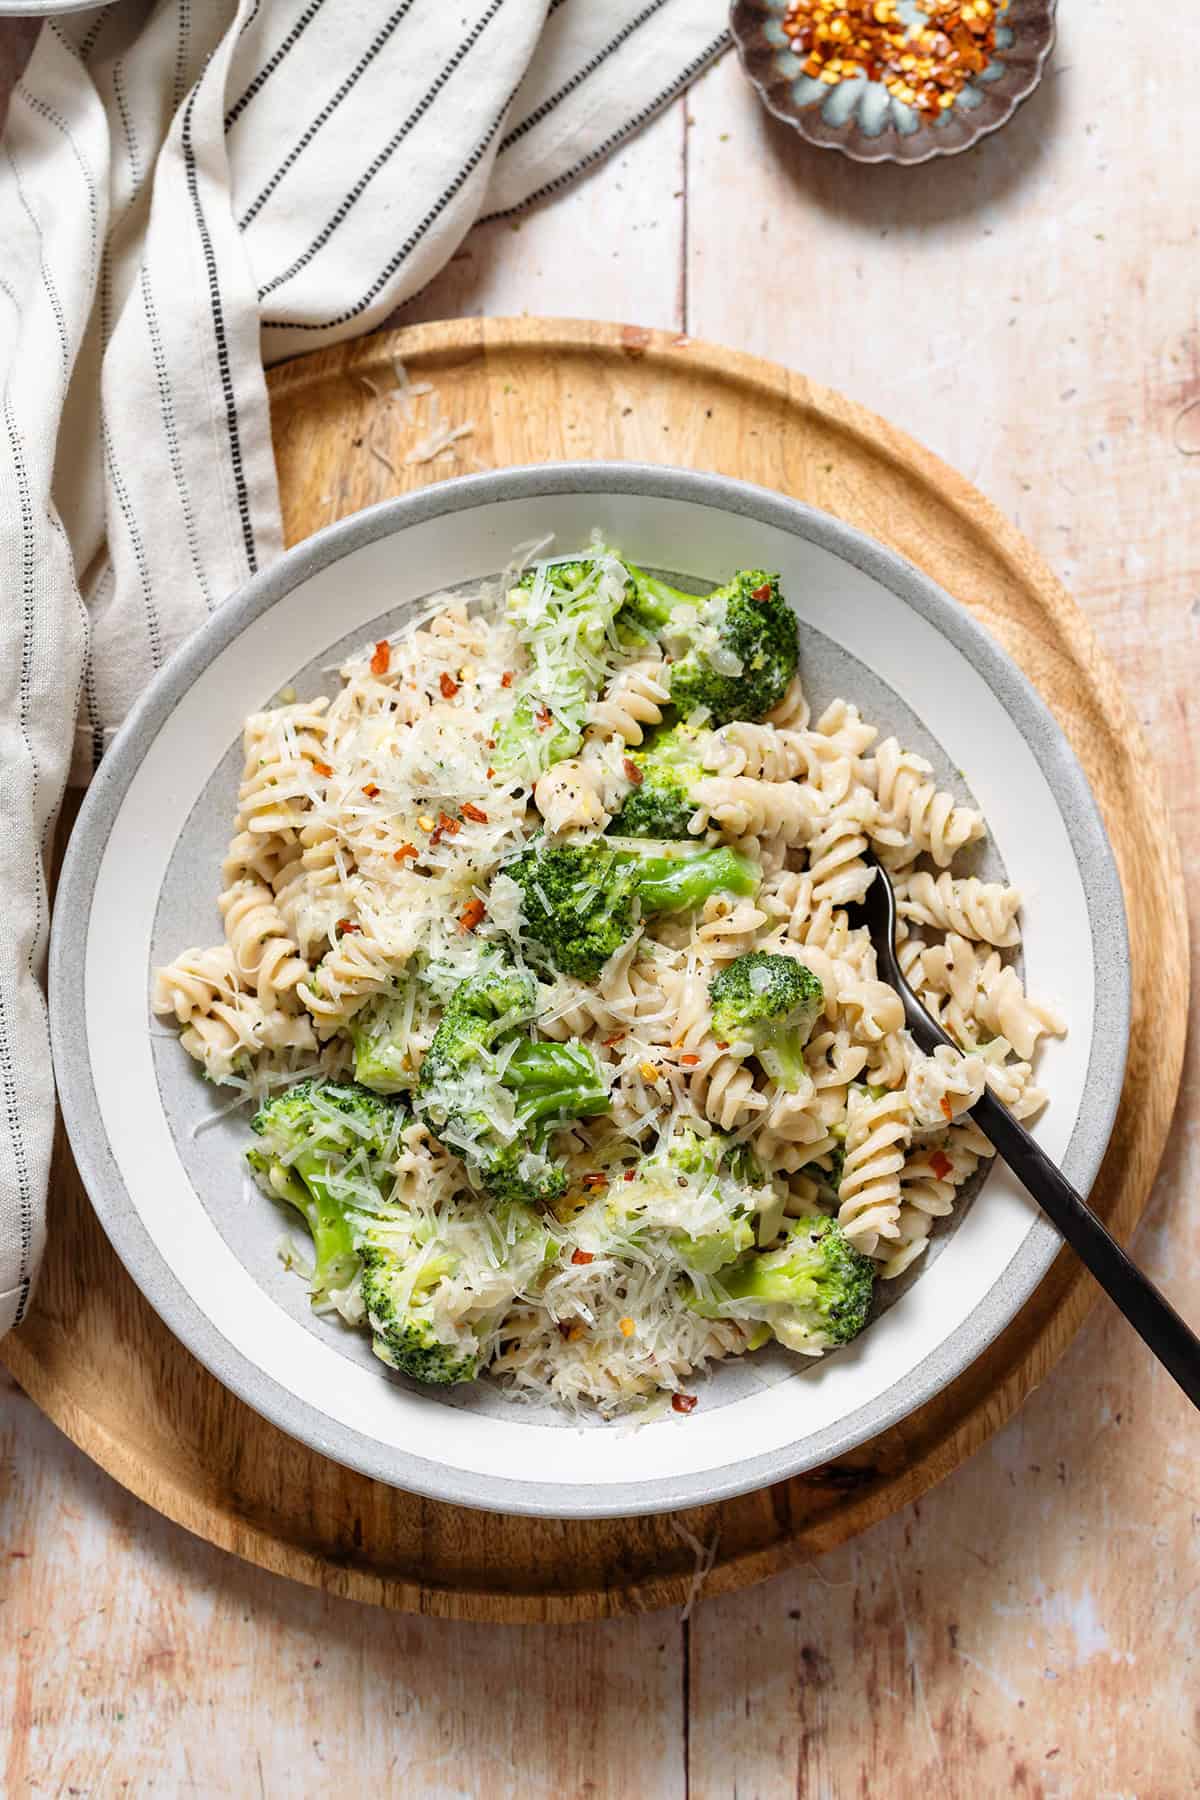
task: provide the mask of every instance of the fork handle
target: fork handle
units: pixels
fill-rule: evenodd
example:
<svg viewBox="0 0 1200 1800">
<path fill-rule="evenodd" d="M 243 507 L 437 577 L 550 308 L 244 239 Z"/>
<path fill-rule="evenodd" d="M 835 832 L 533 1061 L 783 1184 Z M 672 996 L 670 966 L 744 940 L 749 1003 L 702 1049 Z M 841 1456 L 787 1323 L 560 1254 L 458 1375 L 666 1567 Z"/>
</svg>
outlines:
<svg viewBox="0 0 1200 1800">
<path fill-rule="evenodd" d="M 1146 1275 L 1137 1267 L 1060 1170 L 1001 1102 L 987 1090 L 970 1114 L 1076 1254 L 1194 1404 L 1200 1408 L 1200 1341 Z"/>
</svg>

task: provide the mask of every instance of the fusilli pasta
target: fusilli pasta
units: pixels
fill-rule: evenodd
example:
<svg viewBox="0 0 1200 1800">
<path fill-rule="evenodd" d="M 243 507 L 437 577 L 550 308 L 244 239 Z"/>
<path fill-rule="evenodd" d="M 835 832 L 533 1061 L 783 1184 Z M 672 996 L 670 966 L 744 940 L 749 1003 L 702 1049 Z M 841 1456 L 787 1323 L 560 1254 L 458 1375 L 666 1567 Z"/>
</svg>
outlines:
<svg viewBox="0 0 1200 1800">
<path fill-rule="evenodd" d="M 518 573 L 506 590 L 432 601 L 412 627 L 348 659 L 337 695 L 281 702 L 248 718 L 235 822 L 218 903 L 225 943 L 187 951 L 153 974 L 152 1005 L 209 1075 L 261 1099 L 306 1073 L 385 1096 L 397 1126 L 373 1164 L 360 1149 L 340 1173 L 357 1244 L 384 1242 L 419 1260 L 439 1244 L 440 1352 L 467 1342 L 515 1394 L 614 1411 L 681 1388 L 707 1362 L 751 1348 L 768 1332 L 808 1354 L 829 1347 L 737 1287 L 798 1232 L 839 1232 L 867 1273 L 895 1278 L 915 1262 L 990 1148 L 968 1116 L 986 1084 L 1022 1118 L 1046 1103 L 1032 1066 L 1041 1040 L 1065 1029 L 1054 1009 L 1028 996 L 1010 955 L 1020 944 L 1018 891 L 950 866 L 985 830 L 978 811 L 938 785 L 932 767 L 837 697 L 813 720 L 795 660 L 784 659 L 753 719 L 722 708 L 720 685 L 696 686 L 696 657 L 744 694 L 748 664 L 720 636 L 742 580 L 753 620 L 774 601 L 773 579 L 756 570 L 705 600 L 666 589 L 604 551 Z M 873 857 L 895 872 L 901 970 L 959 1047 L 919 1054 L 854 909 L 875 877 Z M 468 1129 L 420 1103 L 446 1020 L 500 968 L 517 994 L 473 1012 Z M 714 1026 L 722 984 L 762 966 L 808 998 L 787 1057 L 747 1029 Z M 516 1180 L 561 1171 L 538 1205 L 488 1204 L 470 1133 L 510 1132 Z M 559 1054 L 598 1084 L 589 1104 L 535 1128 L 513 1097 Z M 362 1269 L 313 1301 L 379 1333 L 378 1307 Z M 564 857 L 574 929 L 545 943 L 562 898 L 540 887 L 545 855 Z M 288 1160 L 263 1185 L 285 1200 L 297 1178 Z M 723 872 L 708 888 L 685 886 L 708 865 Z"/>
</svg>

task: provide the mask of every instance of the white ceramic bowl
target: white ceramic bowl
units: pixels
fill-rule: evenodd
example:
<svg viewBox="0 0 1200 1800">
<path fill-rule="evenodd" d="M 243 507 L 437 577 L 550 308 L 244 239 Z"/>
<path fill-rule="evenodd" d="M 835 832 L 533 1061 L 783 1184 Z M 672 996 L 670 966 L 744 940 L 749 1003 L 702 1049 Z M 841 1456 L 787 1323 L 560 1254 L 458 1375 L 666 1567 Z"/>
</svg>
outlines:
<svg viewBox="0 0 1200 1800">
<path fill-rule="evenodd" d="M 992 862 L 1026 893 L 1024 954 L 1028 984 L 1069 1016 L 1069 1037 L 1046 1048 L 1039 1075 L 1053 1098 L 1036 1135 L 1085 1194 L 1099 1167 L 1121 1090 L 1129 1006 L 1123 908 L 1114 862 L 1087 783 L 1055 722 L 1022 675 L 964 610 L 898 557 L 835 520 L 782 497 L 715 476 L 622 464 L 586 463 L 465 477 L 360 513 L 303 543 L 226 604 L 162 671 L 107 755 L 74 831 L 60 886 L 53 941 L 51 1010 L 57 1077 L 73 1148 L 99 1216 L 135 1281 L 187 1347 L 252 1407 L 310 1445 L 370 1475 L 438 1498 L 492 1509 L 563 1516 L 609 1516 L 701 1504 L 819 1465 L 892 1425 L 956 1376 L 1011 1320 L 1049 1267 L 1059 1240 L 1006 1169 L 996 1169 L 856 1343 L 814 1365 L 771 1350 L 714 1369 L 695 1412 L 643 1425 L 583 1428 L 515 1404 L 486 1384 L 445 1393 L 414 1389 L 382 1370 L 364 1336 L 311 1314 L 303 1284 L 278 1264 L 279 1216 L 241 1180 L 245 1117 L 229 1116 L 198 1132 L 224 1101 L 147 1013 L 149 970 L 185 944 L 218 940 L 217 871 L 234 812 L 243 717 L 291 683 L 303 695 L 328 689 L 339 654 L 397 628 L 423 596 L 496 573 L 517 544 L 554 532 L 558 549 L 582 547 L 595 527 L 641 564 L 715 581 L 748 564 L 777 568 L 801 619 L 805 679 L 818 705 L 841 692 L 934 761 L 942 779 L 981 804 L 993 833 Z"/>
</svg>

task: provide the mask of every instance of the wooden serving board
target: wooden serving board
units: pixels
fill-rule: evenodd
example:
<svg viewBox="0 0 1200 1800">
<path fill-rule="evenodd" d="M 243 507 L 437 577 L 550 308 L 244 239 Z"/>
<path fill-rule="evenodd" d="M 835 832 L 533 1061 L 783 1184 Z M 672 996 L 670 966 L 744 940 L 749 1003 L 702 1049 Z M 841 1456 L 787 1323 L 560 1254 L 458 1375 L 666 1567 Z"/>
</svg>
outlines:
<svg viewBox="0 0 1200 1800">
<path fill-rule="evenodd" d="M 271 374 L 273 421 L 289 544 L 365 505 L 466 469 L 581 457 L 641 459 L 721 471 L 807 500 L 893 546 L 977 614 L 1049 701 L 1089 776 L 1114 843 L 1129 909 L 1133 998 L 1132 1036 L 1121 1111 L 1092 1201 L 1122 1239 L 1143 1211 L 1171 1120 L 1185 1041 L 1188 949 L 1180 863 L 1158 775 L 1114 675 L 1083 616 L 1029 546 L 968 483 L 893 427 L 835 394 L 773 364 L 636 327 L 525 320 L 461 320 L 383 334 L 290 363 Z M 64 1146 L 53 1183 L 49 1250 L 33 1316 L 0 1345 L 0 1356 L 34 1400 L 97 1462 L 150 1505 L 207 1539 L 269 1569 L 347 1596 L 434 1615 L 497 1621 L 577 1621 L 684 1602 L 694 1581 L 697 1543 L 718 1548 L 705 1592 L 739 1588 L 843 1541 L 922 1493 L 978 1448 L 1044 1377 L 1078 1328 L 1097 1290 L 1065 1252 L 1019 1318 L 985 1355 L 923 1409 L 842 1461 L 753 1495 L 673 1517 L 582 1524 L 505 1518 L 425 1501 L 351 1473 L 288 1438 L 231 1396 L 174 1341 L 124 1273 L 95 1220 Z M 474 424 L 453 461 L 405 464 L 427 429 L 431 399 L 396 400 L 397 359 L 415 382 L 433 382 L 446 421 Z"/>
</svg>

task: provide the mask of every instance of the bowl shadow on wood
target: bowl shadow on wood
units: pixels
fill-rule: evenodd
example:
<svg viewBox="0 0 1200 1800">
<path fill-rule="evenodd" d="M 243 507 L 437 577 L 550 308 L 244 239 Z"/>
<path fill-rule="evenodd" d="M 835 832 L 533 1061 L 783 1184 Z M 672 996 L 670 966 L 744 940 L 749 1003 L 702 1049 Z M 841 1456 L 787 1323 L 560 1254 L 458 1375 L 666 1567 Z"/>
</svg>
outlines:
<svg viewBox="0 0 1200 1800">
<path fill-rule="evenodd" d="M 783 182 L 826 211 L 877 232 L 918 233 L 970 221 L 1026 184 L 1043 158 L 1062 111 L 1061 84 L 1071 69 L 1056 58 L 1048 65 L 1042 82 L 1001 129 L 985 137 L 965 153 L 912 165 L 889 163 L 862 164 L 805 141 L 795 129 L 763 109 L 763 136 Z"/>
</svg>

